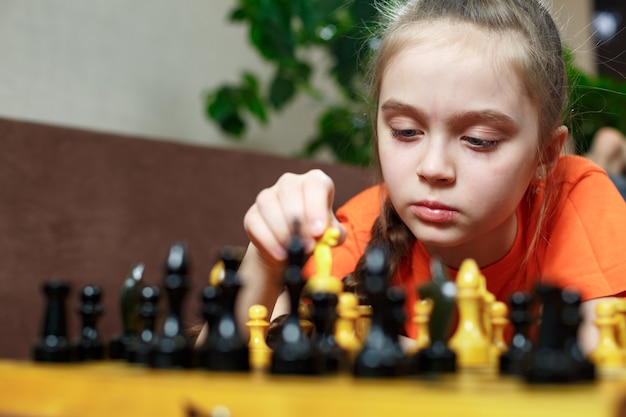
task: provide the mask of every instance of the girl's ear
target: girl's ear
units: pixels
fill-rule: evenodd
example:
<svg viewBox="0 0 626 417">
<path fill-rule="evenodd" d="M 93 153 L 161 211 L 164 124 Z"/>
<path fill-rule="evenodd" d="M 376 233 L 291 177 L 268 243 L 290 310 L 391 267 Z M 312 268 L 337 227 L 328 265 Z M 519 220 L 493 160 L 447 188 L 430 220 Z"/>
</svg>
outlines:
<svg viewBox="0 0 626 417">
<path fill-rule="evenodd" d="M 545 150 L 540 160 L 540 164 L 539 168 L 543 173 L 548 173 L 553 169 L 557 162 L 569 133 L 567 126 L 561 125 L 554 130 L 550 138 L 546 144 Z"/>
</svg>

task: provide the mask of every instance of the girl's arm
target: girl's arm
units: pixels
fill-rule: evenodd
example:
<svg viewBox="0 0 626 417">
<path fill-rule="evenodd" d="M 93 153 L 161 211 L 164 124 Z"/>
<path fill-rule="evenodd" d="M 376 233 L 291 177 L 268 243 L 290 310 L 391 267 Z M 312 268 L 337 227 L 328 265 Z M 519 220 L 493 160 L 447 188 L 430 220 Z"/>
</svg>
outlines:
<svg viewBox="0 0 626 417">
<path fill-rule="evenodd" d="M 298 233 L 304 243 L 307 254 L 312 252 L 316 242 L 330 225 L 340 229 L 339 244 L 345 239 L 345 230 L 332 213 L 334 198 L 334 184 L 331 178 L 320 170 L 315 169 L 303 174 L 284 173 L 274 185 L 261 191 L 245 215 L 243 223 L 250 242 L 239 268 L 238 273 L 243 285 L 236 300 L 235 312 L 238 325 L 244 339 L 248 339 L 248 330 L 245 324 L 248 320 L 248 309 L 255 304 L 261 304 L 267 307 L 270 317 L 287 314 L 289 310 L 288 297 L 279 297 L 282 291 L 284 274 L 287 258 L 287 248 L 294 233 Z M 206 324 L 198 337 L 196 345 L 202 344 L 207 334 Z"/>
</svg>

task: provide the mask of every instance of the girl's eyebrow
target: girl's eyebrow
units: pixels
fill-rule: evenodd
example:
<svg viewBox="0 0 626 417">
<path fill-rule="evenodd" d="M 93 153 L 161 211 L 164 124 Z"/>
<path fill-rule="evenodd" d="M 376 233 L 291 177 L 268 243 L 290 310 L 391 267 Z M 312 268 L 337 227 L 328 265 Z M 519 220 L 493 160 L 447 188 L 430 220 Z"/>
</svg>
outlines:
<svg viewBox="0 0 626 417">
<path fill-rule="evenodd" d="M 468 124 L 484 122 L 506 130 L 511 133 L 515 133 L 519 130 L 519 126 L 517 122 L 509 116 L 497 110 L 491 109 L 486 109 L 482 110 L 474 110 L 462 113 L 455 113 L 446 118 L 446 123 L 455 124 Z M 384 102 L 381 106 L 382 112 L 398 112 L 407 113 L 413 117 L 422 120 L 427 119 L 426 112 L 414 106 L 391 99 Z"/>
<path fill-rule="evenodd" d="M 490 109 L 471 111 L 459 114 L 454 114 L 446 120 L 451 123 L 477 123 L 484 122 L 506 130 L 511 133 L 516 133 L 519 129 L 519 125 L 509 116 L 499 111 Z"/>
<path fill-rule="evenodd" d="M 408 113 L 416 117 L 421 119 L 426 118 L 426 114 L 420 109 L 415 107 L 392 99 L 393 100 L 388 100 L 381 105 L 381 110 L 384 112 L 397 112 Z"/>
</svg>

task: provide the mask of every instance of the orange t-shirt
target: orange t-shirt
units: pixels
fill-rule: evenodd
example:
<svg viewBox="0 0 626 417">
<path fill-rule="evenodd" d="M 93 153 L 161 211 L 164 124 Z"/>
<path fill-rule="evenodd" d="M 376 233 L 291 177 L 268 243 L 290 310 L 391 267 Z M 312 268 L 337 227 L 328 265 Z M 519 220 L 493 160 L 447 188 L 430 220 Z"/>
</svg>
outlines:
<svg viewBox="0 0 626 417">
<path fill-rule="evenodd" d="M 531 194 L 530 199 L 524 199 L 517 208 L 518 228 L 515 241 L 508 254 L 495 263 L 481 268 L 481 272 L 485 275 L 488 289 L 498 300 L 507 302 L 510 295 L 515 291 L 531 289 L 536 282 L 547 282 L 563 287 L 572 287 L 582 294 L 583 300 L 614 295 L 626 292 L 626 204 L 614 185 L 603 170 L 581 156 L 561 156 L 556 168 L 557 173 L 562 182 L 562 190 L 555 214 L 545 226 L 544 239 L 524 269 L 519 270 L 533 235 L 533 225 L 539 208 Z M 333 248 L 332 274 L 340 279 L 353 271 L 369 240 L 371 227 L 380 212 L 382 187 L 376 186 L 359 193 L 337 211 L 337 216 L 347 229 L 346 241 L 340 246 Z M 430 256 L 420 242 L 415 242 L 411 262 L 402 263 L 393 281 L 404 287 L 407 298 L 407 335 L 414 338 L 416 333 L 409 319 L 413 316 L 413 305 L 417 297 L 417 288 L 430 280 Z M 309 262 L 305 269 L 305 276 L 314 273 L 314 262 Z M 457 271 L 450 269 L 450 276 L 455 277 Z"/>
</svg>

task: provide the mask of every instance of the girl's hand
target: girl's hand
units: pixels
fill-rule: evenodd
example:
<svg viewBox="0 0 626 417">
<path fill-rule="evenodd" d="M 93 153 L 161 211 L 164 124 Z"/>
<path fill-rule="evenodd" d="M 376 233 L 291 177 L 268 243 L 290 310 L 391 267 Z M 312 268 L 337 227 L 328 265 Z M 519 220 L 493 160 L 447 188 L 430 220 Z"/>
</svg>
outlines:
<svg viewBox="0 0 626 417">
<path fill-rule="evenodd" d="M 244 217 L 244 227 L 252 243 L 267 266 L 281 264 L 287 259 L 287 248 L 292 235 L 297 232 L 302 238 L 308 254 L 313 250 L 315 243 L 329 226 L 336 226 L 341 232 L 339 244 L 345 239 L 345 230 L 335 217 L 332 211 L 334 196 L 334 184 L 331 178 L 318 168 L 303 174 L 286 173 L 282 175 L 274 185 L 261 191 Z"/>
</svg>

